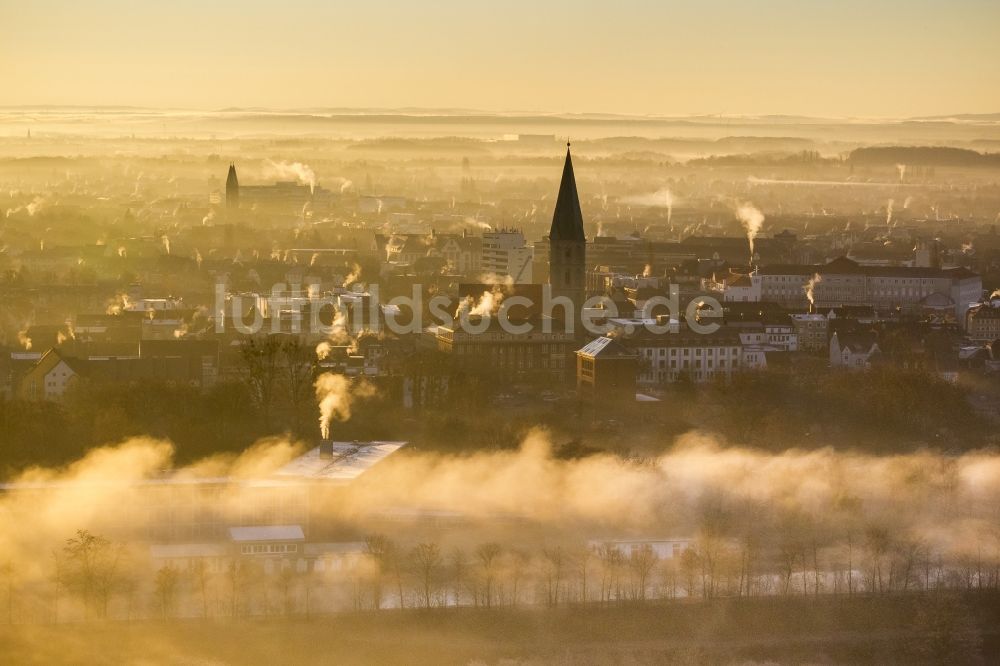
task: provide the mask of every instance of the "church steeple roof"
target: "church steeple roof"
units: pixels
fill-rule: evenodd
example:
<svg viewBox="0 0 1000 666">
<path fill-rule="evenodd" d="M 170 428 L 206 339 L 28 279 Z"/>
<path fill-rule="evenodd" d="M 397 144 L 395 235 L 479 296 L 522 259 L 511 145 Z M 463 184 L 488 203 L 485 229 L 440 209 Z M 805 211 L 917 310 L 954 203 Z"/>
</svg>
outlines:
<svg viewBox="0 0 1000 666">
<path fill-rule="evenodd" d="M 237 176 L 234 163 L 231 163 L 228 170 L 227 179 L 227 187 L 234 186 L 238 186 Z"/>
<path fill-rule="evenodd" d="M 571 157 L 569 143 L 567 143 L 567 152 L 561 181 L 553 215 L 549 236 L 550 240 L 577 241 L 585 242 L 585 238 L 582 215 Z"/>
</svg>

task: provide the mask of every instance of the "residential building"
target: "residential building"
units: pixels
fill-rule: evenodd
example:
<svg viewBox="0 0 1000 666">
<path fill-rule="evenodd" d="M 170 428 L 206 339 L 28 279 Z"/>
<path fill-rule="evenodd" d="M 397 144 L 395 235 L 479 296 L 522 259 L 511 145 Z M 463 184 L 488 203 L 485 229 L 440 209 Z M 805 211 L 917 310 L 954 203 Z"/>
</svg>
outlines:
<svg viewBox="0 0 1000 666">
<path fill-rule="evenodd" d="M 829 354 L 831 367 L 853 370 L 863 370 L 870 369 L 874 361 L 881 355 L 881 351 L 877 343 L 875 334 L 870 332 L 843 332 L 839 331 L 834 333 L 830 340 L 829 347 Z"/>
<path fill-rule="evenodd" d="M 482 271 L 500 282 L 509 282 L 517 284 L 532 284 L 533 247 L 525 242 L 525 238 L 521 230 L 501 229 L 500 230 L 485 232 L 482 238 L 482 256 L 480 266 Z"/>
<path fill-rule="evenodd" d="M 828 340 L 828 319 L 823 314 L 794 314 L 790 318 L 798 339 L 798 350 L 811 352 L 827 350 L 829 345 Z"/>
<path fill-rule="evenodd" d="M 676 333 L 655 333 L 644 327 L 635 331 L 630 335 L 622 335 L 617 338 L 626 348 L 636 352 L 639 360 L 638 384 L 648 386 L 673 382 L 685 378 L 697 383 L 719 380 L 731 380 L 732 376 L 741 370 L 743 364 L 742 345 L 738 331 L 724 326 L 711 334 L 697 334 L 685 326 L 681 326 Z"/>
<path fill-rule="evenodd" d="M 638 355 L 633 351 L 628 349 L 611 337 L 598 337 L 576 352 L 577 362 L 577 390 L 580 397 L 591 402 L 604 404 L 619 400 L 634 401 L 638 363 Z"/>
<path fill-rule="evenodd" d="M 66 392 L 77 380 L 81 372 L 82 362 L 78 359 L 66 356 L 58 349 L 53 348 L 45 352 L 34 365 L 21 378 L 18 394 L 21 399 L 37 401 L 58 401 L 62 400 Z"/>
<path fill-rule="evenodd" d="M 966 332 L 969 338 L 976 341 L 989 342 L 1000 339 L 1000 298 L 973 306 L 968 312 L 966 322 Z"/>
<path fill-rule="evenodd" d="M 467 327 L 458 322 L 451 326 L 438 326 L 435 335 L 439 350 L 453 355 L 459 364 L 469 368 L 493 373 L 502 380 L 563 380 L 571 367 L 575 336 L 572 332 L 567 332 L 561 322 L 548 319 L 535 319 L 517 324 L 530 324 L 531 330 L 527 332 L 514 332 L 503 328 L 496 317 L 469 316 Z"/>
</svg>

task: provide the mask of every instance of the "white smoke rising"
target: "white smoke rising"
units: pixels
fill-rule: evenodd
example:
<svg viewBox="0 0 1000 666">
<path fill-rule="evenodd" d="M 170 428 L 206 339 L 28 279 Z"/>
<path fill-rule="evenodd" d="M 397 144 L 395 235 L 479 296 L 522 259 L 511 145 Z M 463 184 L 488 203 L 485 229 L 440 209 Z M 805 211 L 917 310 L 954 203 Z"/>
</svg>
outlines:
<svg viewBox="0 0 1000 666">
<path fill-rule="evenodd" d="M 475 228 L 479 229 L 483 231 L 492 231 L 492 226 L 488 223 L 484 221 L 468 216 L 464 217 L 464 223 Z"/>
<path fill-rule="evenodd" d="M 896 164 L 896 168 L 899 174 L 899 182 L 902 183 L 905 179 L 905 175 L 907 168 L 906 164 Z"/>
<path fill-rule="evenodd" d="M 751 203 L 744 203 L 737 208 L 736 215 L 746 231 L 746 235 L 749 243 L 750 257 L 751 263 L 753 259 L 755 240 L 761 229 L 765 218 L 762 212 Z"/>
<path fill-rule="evenodd" d="M 887 226 L 891 225 L 894 203 L 894 199 L 890 198 L 887 203 L 887 208 L 886 224 Z"/>
<path fill-rule="evenodd" d="M 359 278 L 362 270 L 360 265 L 356 262 L 352 264 L 350 273 L 345 277 L 342 283 L 342 287 L 347 288 L 351 287 Z"/>
<path fill-rule="evenodd" d="M 45 197 L 41 196 L 36 196 L 30 203 L 11 209 L 7 209 L 5 213 L 5 217 L 9 217 L 17 214 L 23 211 L 32 217 L 42 210 L 48 203 Z"/>
<path fill-rule="evenodd" d="M 314 385 L 316 396 L 319 403 L 320 416 L 319 420 L 322 439 L 330 439 L 330 426 L 333 421 L 346 421 L 350 419 L 352 404 L 358 399 L 370 397 L 376 394 L 375 387 L 363 380 L 352 385 L 351 380 L 344 376 L 327 372 L 319 376 Z"/>
<path fill-rule="evenodd" d="M 479 316 L 486 317 L 491 316 L 497 312 L 504 297 L 504 291 L 500 283 L 493 283 L 491 290 L 484 291 L 478 299 L 474 299 L 470 296 L 464 297 L 460 302 L 455 316 L 459 317 Z"/>
<path fill-rule="evenodd" d="M 314 191 L 317 182 L 315 172 L 307 165 L 300 162 L 285 162 L 287 161 L 276 162 L 269 160 L 264 164 L 264 177 L 279 180 L 294 180 L 300 184 L 309 185 L 311 193 Z"/>
<path fill-rule="evenodd" d="M 810 310 L 815 304 L 815 287 L 822 281 L 822 277 L 817 272 L 806 283 L 803 288 L 810 305 Z"/>
<path fill-rule="evenodd" d="M 513 276 L 507 275 L 502 275 L 492 272 L 483 272 L 477 278 L 478 283 L 490 285 L 498 285 L 506 287 L 510 287 L 514 285 L 514 280 Z"/>
<path fill-rule="evenodd" d="M 32 351 L 32 339 L 28 335 L 28 329 L 26 328 L 19 331 L 18 332 L 17 336 L 19 344 L 23 347 L 25 351 Z"/>
<path fill-rule="evenodd" d="M 672 210 L 676 202 L 675 196 L 669 188 L 664 187 L 651 194 L 627 196 L 622 199 L 622 203 L 630 205 L 660 208 L 667 208 L 667 223 L 670 224 L 672 217 Z"/>
</svg>

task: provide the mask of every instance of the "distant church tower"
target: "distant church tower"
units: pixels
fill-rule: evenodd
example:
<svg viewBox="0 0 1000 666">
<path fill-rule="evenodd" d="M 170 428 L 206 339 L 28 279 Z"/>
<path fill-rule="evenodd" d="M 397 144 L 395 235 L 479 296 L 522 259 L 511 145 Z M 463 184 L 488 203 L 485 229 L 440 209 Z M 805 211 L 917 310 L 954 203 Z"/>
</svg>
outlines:
<svg viewBox="0 0 1000 666">
<path fill-rule="evenodd" d="M 549 235 L 549 281 L 553 297 L 566 296 L 572 301 L 574 308 L 574 319 L 577 325 L 576 330 L 578 335 L 582 333 L 579 325 L 582 308 L 585 298 L 586 246 L 582 215 L 568 142 L 567 153 Z M 561 314 L 561 308 L 554 308 L 554 312 Z"/>
<path fill-rule="evenodd" d="M 230 163 L 226 184 L 226 205 L 227 209 L 239 209 L 239 185 L 234 164 Z"/>
</svg>

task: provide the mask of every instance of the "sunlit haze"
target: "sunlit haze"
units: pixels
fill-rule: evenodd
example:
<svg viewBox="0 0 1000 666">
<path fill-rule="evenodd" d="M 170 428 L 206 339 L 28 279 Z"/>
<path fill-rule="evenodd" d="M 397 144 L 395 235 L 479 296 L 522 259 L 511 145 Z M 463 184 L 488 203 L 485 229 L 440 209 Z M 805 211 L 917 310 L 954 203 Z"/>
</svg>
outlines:
<svg viewBox="0 0 1000 666">
<path fill-rule="evenodd" d="M 0 665 L 427 666 L 978 665 L 1000 656 L 1000 0 L 433 1 L 0 0 Z"/>
<path fill-rule="evenodd" d="M 3 38 L 0 44 L 0 105 L 127 105 L 213 109 L 232 107 L 406 107 L 656 114 L 800 114 L 816 116 L 910 116 L 1000 111 L 1000 4 L 989 0 L 846 2 L 709 0 L 704 3 L 636 0 L 479 3 L 454 0 L 426 2 L 219 1 L 135 2 L 108 0 L 83 1 L 5 1 L 0 8 Z"/>
</svg>

